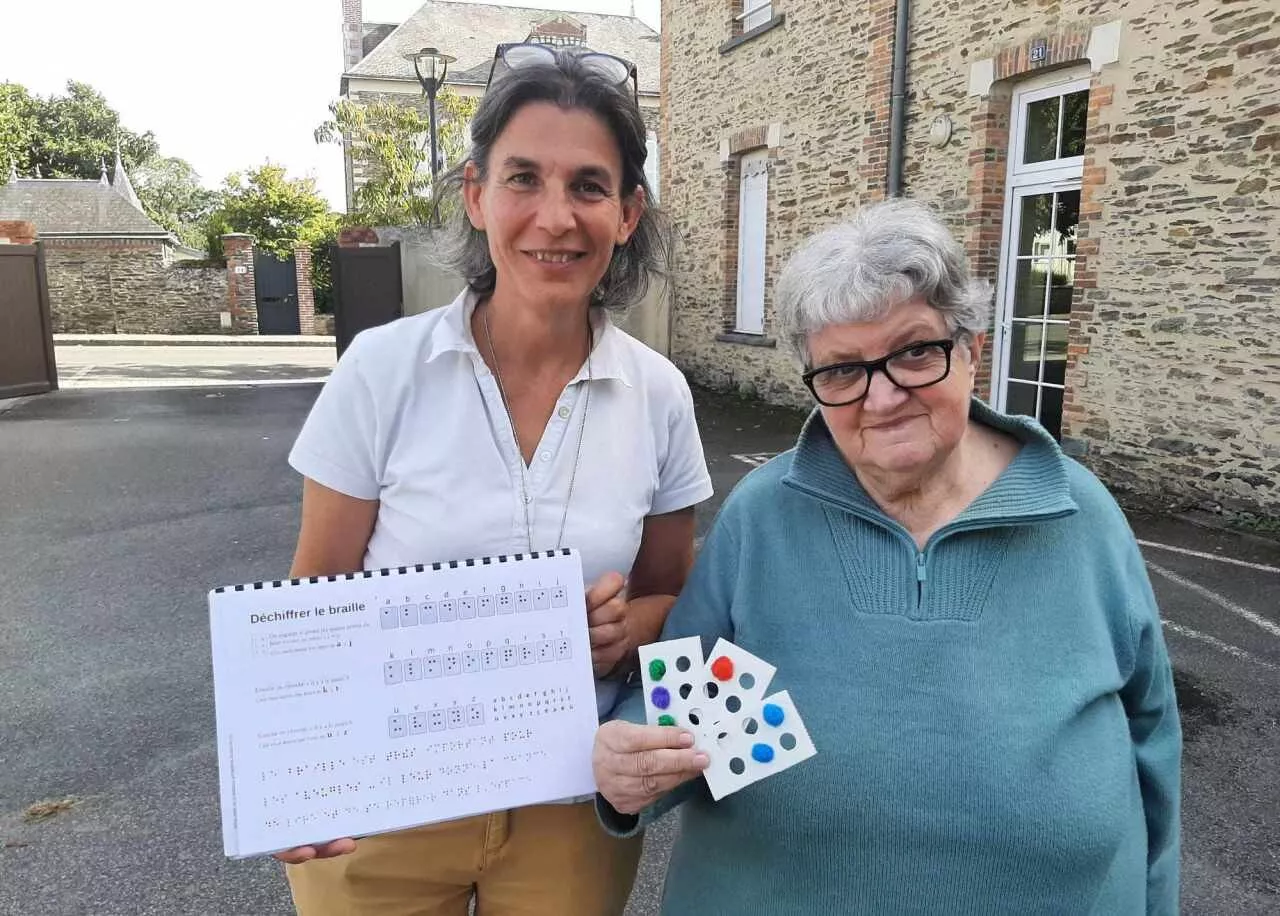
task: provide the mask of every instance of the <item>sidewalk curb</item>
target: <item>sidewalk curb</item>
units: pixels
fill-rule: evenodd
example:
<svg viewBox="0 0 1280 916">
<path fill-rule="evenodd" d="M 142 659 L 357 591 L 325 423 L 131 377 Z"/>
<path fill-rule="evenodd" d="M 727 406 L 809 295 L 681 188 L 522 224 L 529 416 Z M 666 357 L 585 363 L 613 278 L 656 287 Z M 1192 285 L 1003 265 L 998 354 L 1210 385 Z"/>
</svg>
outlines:
<svg viewBox="0 0 1280 916">
<path fill-rule="evenodd" d="M 240 335 L 236 336 L 222 335 L 102 335 L 54 334 L 54 343 L 58 346 L 101 346 L 124 347 L 149 346 L 233 346 L 316 347 L 333 348 L 336 344 L 334 336 L 320 335 L 299 336 L 289 335 Z"/>
</svg>

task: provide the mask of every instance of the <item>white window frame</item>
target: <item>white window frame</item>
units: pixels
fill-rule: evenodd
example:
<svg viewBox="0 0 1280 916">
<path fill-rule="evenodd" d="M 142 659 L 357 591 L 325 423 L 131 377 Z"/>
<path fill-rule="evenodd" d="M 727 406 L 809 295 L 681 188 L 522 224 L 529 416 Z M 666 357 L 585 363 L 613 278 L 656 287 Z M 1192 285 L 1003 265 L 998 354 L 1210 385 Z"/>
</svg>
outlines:
<svg viewBox="0 0 1280 916">
<path fill-rule="evenodd" d="M 661 161 L 660 157 L 661 153 L 658 135 L 653 131 L 646 131 L 646 160 L 644 171 L 652 193 L 650 203 L 656 206 L 659 202 L 660 189 Z"/>
<path fill-rule="evenodd" d="M 764 306 L 766 275 L 765 267 L 768 239 L 768 150 L 762 148 L 742 154 L 739 158 L 739 192 L 738 196 L 736 293 L 735 330 L 742 334 L 764 335 Z M 759 224 L 750 226 L 744 217 L 748 211 L 748 191 L 758 188 Z M 744 296 L 749 288 L 752 294 L 749 300 Z M 748 178 L 759 179 L 748 184 Z"/>
<path fill-rule="evenodd" d="M 1021 210 L 1018 205 L 1022 197 L 1039 193 L 1068 192 L 1082 188 L 1083 156 L 1052 160 L 1040 163 L 1024 164 L 1026 107 L 1032 102 L 1091 88 L 1088 67 L 1057 71 L 1026 81 L 1015 90 L 1011 102 L 1010 137 L 1010 158 L 1008 162 L 1002 221 L 1002 236 L 996 297 L 997 310 L 992 343 L 992 404 L 999 410 L 1005 410 L 1013 309 L 1012 296 L 1015 289 L 1017 264 L 1016 249 Z"/>
<path fill-rule="evenodd" d="M 772 0 L 743 0 L 743 11 L 734 18 L 741 22 L 744 33 L 765 24 L 772 19 Z"/>
</svg>

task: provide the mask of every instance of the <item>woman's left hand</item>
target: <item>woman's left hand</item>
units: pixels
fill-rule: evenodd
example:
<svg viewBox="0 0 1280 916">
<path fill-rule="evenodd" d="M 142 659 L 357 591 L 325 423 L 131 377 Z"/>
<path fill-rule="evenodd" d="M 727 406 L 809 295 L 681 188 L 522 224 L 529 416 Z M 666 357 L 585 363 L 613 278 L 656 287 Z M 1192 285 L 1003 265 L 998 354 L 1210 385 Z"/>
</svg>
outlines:
<svg viewBox="0 0 1280 916">
<path fill-rule="evenodd" d="M 616 572 L 609 572 L 600 577 L 586 592 L 587 618 L 594 673 L 597 679 L 605 677 L 619 665 L 631 649 L 628 621 L 628 603 L 626 593 L 626 582 L 623 576 Z"/>
</svg>

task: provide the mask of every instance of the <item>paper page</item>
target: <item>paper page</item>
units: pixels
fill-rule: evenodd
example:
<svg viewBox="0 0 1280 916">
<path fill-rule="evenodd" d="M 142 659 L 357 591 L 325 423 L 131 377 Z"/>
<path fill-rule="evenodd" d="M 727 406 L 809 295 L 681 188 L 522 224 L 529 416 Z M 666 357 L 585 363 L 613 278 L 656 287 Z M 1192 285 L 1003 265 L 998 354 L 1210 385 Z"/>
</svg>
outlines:
<svg viewBox="0 0 1280 916">
<path fill-rule="evenodd" d="M 217 590 L 209 595 L 224 841 L 227 856 L 244 857 L 344 836 L 358 836 L 594 793 L 590 761 L 597 718 L 580 557 L 568 551 L 499 558 Z"/>
</svg>

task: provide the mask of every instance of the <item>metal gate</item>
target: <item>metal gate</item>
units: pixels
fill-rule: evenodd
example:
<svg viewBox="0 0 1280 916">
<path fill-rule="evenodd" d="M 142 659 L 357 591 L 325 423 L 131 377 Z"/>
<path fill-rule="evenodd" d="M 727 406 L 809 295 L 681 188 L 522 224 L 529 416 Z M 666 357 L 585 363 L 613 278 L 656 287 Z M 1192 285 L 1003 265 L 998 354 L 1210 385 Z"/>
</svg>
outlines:
<svg viewBox="0 0 1280 916">
<path fill-rule="evenodd" d="M 390 245 L 350 248 L 333 247 L 332 252 L 335 330 L 338 355 L 342 354 L 356 334 L 365 329 L 387 323 L 402 316 L 403 306 L 400 243 Z"/>
<path fill-rule="evenodd" d="M 0 399 L 48 392 L 58 388 L 43 249 L 39 244 L 31 246 L 0 244 Z"/>
<path fill-rule="evenodd" d="M 298 294 L 295 256 L 291 255 L 286 259 L 280 259 L 268 252 L 257 250 L 254 255 L 255 284 L 259 335 L 296 335 L 300 333 L 300 321 L 298 313 Z"/>
</svg>

